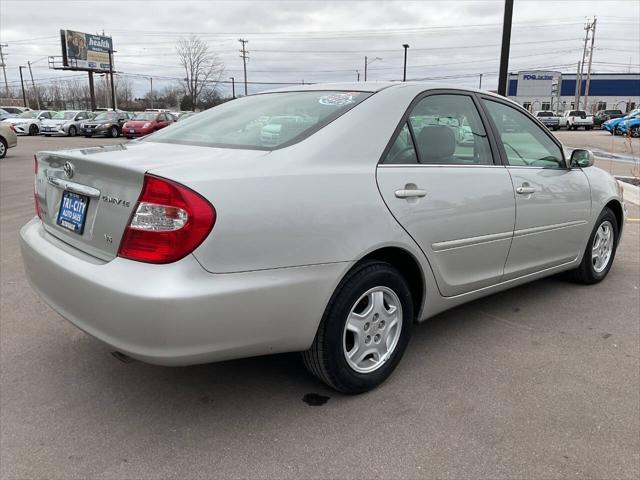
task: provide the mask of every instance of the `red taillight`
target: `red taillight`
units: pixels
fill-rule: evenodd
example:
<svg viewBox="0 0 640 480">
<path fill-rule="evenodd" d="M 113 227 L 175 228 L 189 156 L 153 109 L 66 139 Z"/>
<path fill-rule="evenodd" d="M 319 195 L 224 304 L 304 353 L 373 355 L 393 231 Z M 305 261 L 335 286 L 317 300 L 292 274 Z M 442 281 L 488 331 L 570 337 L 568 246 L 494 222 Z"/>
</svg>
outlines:
<svg viewBox="0 0 640 480">
<path fill-rule="evenodd" d="M 146 174 L 142 191 L 134 213 L 123 235 L 118 254 L 122 257 L 143 262 L 161 264 L 177 261 L 192 252 L 207 236 L 215 225 L 216 215 L 214 207 L 204 198 L 192 190 L 178 183 L 162 178 Z"/>
<path fill-rule="evenodd" d="M 38 161 L 36 156 L 34 154 L 34 202 L 36 215 L 41 218 L 41 213 L 40 209 L 38 196 L 37 189 L 38 165 Z"/>
</svg>

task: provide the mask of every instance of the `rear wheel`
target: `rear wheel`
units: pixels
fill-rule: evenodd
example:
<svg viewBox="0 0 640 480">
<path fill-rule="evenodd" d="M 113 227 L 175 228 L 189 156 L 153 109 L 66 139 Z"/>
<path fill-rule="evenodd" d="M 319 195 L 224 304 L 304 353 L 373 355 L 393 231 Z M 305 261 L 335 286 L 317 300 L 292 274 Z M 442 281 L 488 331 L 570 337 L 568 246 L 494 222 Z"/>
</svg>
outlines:
<svg viewBox="0 0 640 480">
<path fill-rule="evenodd" d="M 592 129 L 592 127 L 591 126 L 587 126 L 586 125 L 585 130 L 587 130 L 587 131 Z"/>
<path fill-rule="evenodd" d="M 630 129 L 630 135 L 635 138 L 639 138 L 640 136 L 640 126 L 635 126 L 631 128 Z"/>
<path fill-rule="evenodd" d="M 0 138 L 0 159 L 4 158 L 6 156 L 7 150 L 8 149 L 6 141 L 2 138 Z"/>
<path fill-rule="evenodd" d="M 615 256 L 618 240 L 618 235 L 619 229 L 617 220 L 614 214 L 609 208 L 605 208 L 600 215 L 597 220 L 584 253 L 582 261 L 579 267 L 574 270 L 574 275 L 577 281 L 586 284 L 591 284 L 598 283 L 606 277 L 613 263 Z"/>
<path fill-rule="evenodd" d="M 92 135 L 84 135 L 85 138 L 92 138 Z"/>
<path fill-rule="evenodd" d="M 362 393 L 377 387 L 393 372 L 406 349 L 410 336 L 413 319 L 413 305 L 410 291 L 403 276 L 390 264 L 378 261 L 365 261 L 347 274 L 334 293 L 326 309 L 311 348 L 303 354 L 304 363 L 309 371 L 332 388 L 348 394 Z"/>
<path fill-rule="evenodd" d="M 29 129 L 28 134 L 31 136 L 38 135 L 39 131 L 39 129 L 37 125 L 35 124 L 31 124 L 29 127 Z"/>
</svg>

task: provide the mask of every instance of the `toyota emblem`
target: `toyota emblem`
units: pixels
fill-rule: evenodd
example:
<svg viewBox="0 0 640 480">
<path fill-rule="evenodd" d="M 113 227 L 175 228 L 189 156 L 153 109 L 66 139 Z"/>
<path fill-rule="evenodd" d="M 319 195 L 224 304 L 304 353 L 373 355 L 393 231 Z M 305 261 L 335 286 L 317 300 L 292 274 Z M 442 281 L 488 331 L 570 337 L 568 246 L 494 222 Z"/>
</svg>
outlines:
<svg viewBox="0 0 640 480">
<path fill-rule="evenodd" d="M 64 172 L 67 178 L 72 178 L 74 174 L 74 170 L 73 165 L 69 162 L 65 162 L 64 166 L 63 167 Z"/>
</svg>

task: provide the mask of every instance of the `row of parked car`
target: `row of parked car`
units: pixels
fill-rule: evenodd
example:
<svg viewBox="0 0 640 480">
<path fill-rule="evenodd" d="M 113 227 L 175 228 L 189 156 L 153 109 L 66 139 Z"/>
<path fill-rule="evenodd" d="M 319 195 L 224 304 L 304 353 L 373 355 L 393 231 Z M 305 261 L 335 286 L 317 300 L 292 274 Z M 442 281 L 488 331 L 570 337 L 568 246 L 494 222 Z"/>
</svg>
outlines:
<svg viewBox="0 0 640 480">
<path fill-rule="evenodd" d="M 635 109 L 625 116 L 610 119 L 603 123 L 602 128 L 608 131 L 613 135 L 628 135 L 635 138 L 640 138 L 640 109 Z"/>
<path fill-rule="evenodd" d="M 583 110 L 570 110 L 561 114 L 550 111 L 535 111 L 534 114 L 543 124 L 554 131 L 563 128 L 570 130 L 576 130 L 583 127 L 586 131 L 598 127 L 603 128 L 602 125 L 608 120 L 626 116 L 621 110 L 600 110 L 594 115 L 590 115 Z"/>
<path fill-rule="evenodd" d="M 16 107 L 0 107 L 0 120 L 11 125 L 12 130 L 17 134 L 28 135 L 59 136 L 70 136 L 83 135 L 87 137 L 98 136 L 117 137 L 121 135 L 131 138 L 147 135 L 193 114 L 189 112 L 173 112 L 157 110 L 148 110 L 143 112 L 109 111 L 93 112 L 81 110 L 52 111 L 48 110 L 23 110 Z"/>
</svg>

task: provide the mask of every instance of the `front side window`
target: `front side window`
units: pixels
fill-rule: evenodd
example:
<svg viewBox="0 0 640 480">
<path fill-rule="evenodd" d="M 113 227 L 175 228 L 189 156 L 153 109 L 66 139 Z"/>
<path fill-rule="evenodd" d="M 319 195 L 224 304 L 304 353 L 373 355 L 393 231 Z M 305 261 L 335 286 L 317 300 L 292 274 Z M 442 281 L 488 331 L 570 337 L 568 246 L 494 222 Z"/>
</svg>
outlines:
<svg viewBox="0 0 640 480">
<path fill-rule="evenodd" d="M 455 164 L 461 165 L 492 164 L 493 162 L 487 136 L 478 112 L 471 97 L 466 95 L 437 94 L 428 96 L 418 102 L 409 115 L 408 123 L 400 132 L 390 152 L 395 152 L 395 158 L 387 156 L 384 163 L 400 163 L 404 159 L 408 164 L 415 158 L 421 164 L 436 164 L 440 165 Z M 415 149 L 412 157 L 411 146 Z M 410 144 L 410 140 L 414 141 L 415 145 Z M 399 153 L 404 149 L 405 154 Z"/>
<path fill-rule="evenodd" d="M 178 123 L 170 129 L 164 129 L 144 139 L 143 141 L 197 145 L 217 147 L 229 147 L 270 150 L 302 140 L 343 114 L 371 95 L 366 92 L 328 91 L 296 91 L 261 94 L 243 97 L 209 109 Z"/>
<path fill-rule="evenodd" d="M 501 103 L 489 100 L 482 100 L 495 124 L 506 154 L 509 164 L 515 166 L 526 166 L 556 168 L 565 168 L 565 164 L 561 149 L 545 132 L 545 131 L 523 113 L 514 108 Z"/>
</svg>

